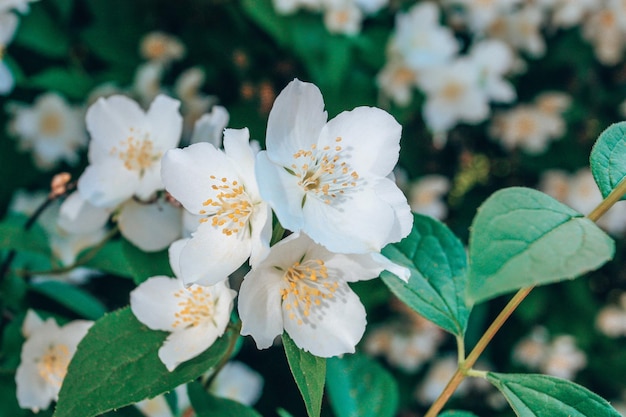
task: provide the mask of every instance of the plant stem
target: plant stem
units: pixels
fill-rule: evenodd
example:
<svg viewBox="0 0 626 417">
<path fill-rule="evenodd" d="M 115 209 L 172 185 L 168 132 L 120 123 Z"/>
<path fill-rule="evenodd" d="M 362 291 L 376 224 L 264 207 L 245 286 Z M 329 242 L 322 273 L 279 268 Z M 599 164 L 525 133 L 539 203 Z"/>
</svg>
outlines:
<svg viewBox="0 0 626 417">
<path fill-rule="evenodd" d="M 210 376 L 205 379 L 202 383 L 205 390 L 208 390 L 211 384 L 215 378 L 222 369 L 231 358 L 233 352 L 237 343 L 242 326 L 241 321 L 229 323 L 227 331 L 235 333 L 233 335 L 227 351 L 220 362 L 213 370 Z"/>
<path fill-rule="evenodd" d="M 620 181 L 620 182 L 611 192 L 592 212 L 587 215 L 587 218 L 595 222 L 613 206 L 617 202 L 626 194 L 626 177 Z"/>
<path fill-rule="evenodd" d="M 436 417 L 438 414 L 472 367 L 495 335 L 510 316 L 531 291 L 534 287 L 529 287 L 519 290 L 518 292 L 503 309 L 488 328 L 467 357 L 461 364 L 447 385 L 442 393 L 433 404 L 424 417 Z"/>
</svg>

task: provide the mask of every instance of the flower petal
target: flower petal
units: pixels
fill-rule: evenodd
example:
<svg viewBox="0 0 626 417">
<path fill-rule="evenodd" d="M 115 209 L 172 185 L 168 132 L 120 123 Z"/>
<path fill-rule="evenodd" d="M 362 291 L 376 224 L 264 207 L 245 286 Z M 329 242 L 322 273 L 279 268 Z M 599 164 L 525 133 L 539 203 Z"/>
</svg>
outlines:
<svg viewBox="0 0 626 417">
<path fill-rule="evenodd" d="M 122 207 L 118 219 L 118 225 L 123 236 L 140 249 L 147 252 L 157 251 L 165 249 L 175 240 L 181 237 L 182 231 L 182 212 L 180 208 L 175 207 L 168 203 L 160 201 L 150 204 L 141 204 L 133 200 L 129 200 Z"/>
<path fill-rule="evenodd" d="M 179 112 L 180 101 L 164 95 L 158 95 L 152 102 L 146 116 L 148 122 L 151 128 L 151 133 L 150 138 L 158 149 L 164 150 L 171 149 L 177 146 L 180 140 L 183 123 L 183 119 Z"/>
<path fill-rule="evenodd" d="M 186 238 L 184 239 L 180 239 L 174 242 L 169 246 L 168 253 L 169 260 L 170 266 L 175 276 L 179 278 L 181 277 L 180 268 L 180 254 L 183 248 L 190 239 Z"/>
<path fill-rule="evenodd" d="M 233 165 L 237 170 L 241 179 L 243 180 L 246 188 L 246 193 L 257 198 L 259 194 L 254 171 L 255 155 L 250 145 L 249 132 L 247 128 L 242 129 L 226 129 L 224 132 L 224 150 L 227 156 L 233 161 Z"/>
<path fill-rule="evenodd" d="M 174 330 L 175 315 L 178 311 L 178 300 L 174 295 L 183 288 L 181 281 L 164 276 L 157 276 L 150 278 L 142 283 L 130 293 L 130 306 L 133 313 L 137 318 L 141 322 L 153 330 L 161 330 L 170 331 Z"/>
<path fill-rule="evenodd" d="M 139 183 L 139 177 L 136 172 L 126 169 L 121 161 L 116 159 L 106 159 L 95 165 L 89 165 L 78 180 L 78 190 L 85 200 L 97 207 L 106 208 L 113 208 L 132 197 Z"/>
<path fill-rule="evenodd" d="M 93 205 L 83 198 L 80 193 L 76 191 L 69 195 L 60 207 L 59 217 L 57 221 L 58 226 L 68 232 L 75 234 L 84 234 L 93 233 L 105 226 L 110 215 L 110 211 Z"/>
<path fill-rule="evenodd" d="M 313 144 L 317 143 L 320 132 L 327 120 L 327 114 L 324 110 L 324 102 L 320 91 L 314 84 L 302 82 L 296 78 L 287 85 L 277 97 L 269 114 L 266 138 L 266 146 L 272 160 L 279 163 L 293 159 L 293 154 L 299 150 L 309 150 Z"/>
</svg>

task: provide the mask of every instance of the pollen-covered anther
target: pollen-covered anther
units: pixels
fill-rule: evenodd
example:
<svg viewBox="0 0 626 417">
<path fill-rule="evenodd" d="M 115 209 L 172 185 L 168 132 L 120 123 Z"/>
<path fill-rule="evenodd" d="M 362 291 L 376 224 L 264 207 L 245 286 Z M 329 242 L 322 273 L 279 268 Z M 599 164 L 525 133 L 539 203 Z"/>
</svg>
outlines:
<svg viewBox="0 0 626 417">
<path fill-rule="evenodd" d="M 285 284 L 281 290 L 281 295 L 283 302 L 283 308 L 289 312 L 289 318 L 296 320 L 298 325 L 303 324 L 303 319 L 308 318 L 311 314 L 311 309 L 321 305 L 323 300 L 333 298 L 333 293 L 338 289 L 338 282 L 328 281 L 328 271 L 322 260 L 317 259 L 315 260 L 307 260 L 301 263 L 297 262 L 288 269 L 284 275 Z"/>
<path fill-rule="evenodd" d="M 143 172 L 146 169 L 161 158 L 162 152 L 155 150 L 154 145 L 147 134 L 142 139 L 138 139 L 132 130 L 131 133 L 125 140 L 120 142 L 119 149 L 115 147 L 112 149 L 111 153 L 118 156 L 124 163 L 125 169 Z"/>
<path fill-rule="evenodd" d="M 293 154 L 294 159 L 298 160 L 304 158 L 305 162 L 298 165 L 297 163 L 291 164 L 291 168 L 300 179 L 298 183 L 307 193 L 312 192 L 315 194 L 323 196 L 323 201 L 327 204 L 331 204 L 334 198 L 345 193 L 345 188 L 352 187 L 356 187 L 359 176 L 357 172 L 351 169 L 349 165 L 346 161 L 347 157 L 341 153 L 344 149 L 338 145 L 333 148 L 330 146 L 324 146 L 321 151 L 317 151 L 316 145 L 312 145 L 310 150 L 300 150 Z M 337 137 L 334 142 L 340 143 L 343 138 Z"/>
<path fill-rule="evenodd" d="M 211 320 L 214 314 L 214 308 L 215 304 L 210 295 L 200 286 L 195 286 L 190 289 L 182 289 L 175 293 L 175 297 L 182 299 L 178 304 L 178 311 L 174 314 L 175 319 L 171 326 L 175 328 L 181 326 L 185 328 L 197 326 L 206 321 Z"/>
<path fill-rule="evenodd" d="M 208 222 L 210 217 L 212 226 L 221 228 L 223 233 L 229 236 L 239 233 L 246 225 L 252 212 L 253 208 L 252 204 L 243 186 L 236 180 L 229 182 L 227 178 L 221 178 L 218 180 L 214 175 L 209 178 L 218 181 L 219 185 L 213 184 L 210 188 L 220 192 L 212 198 L 208 199 L 201 204 L 207 209 L 200 210 L 198 214 L 209 216 L 199 220 L 203 223 Z"/>
<path fill-rule="evenodd" d="M 71 358 L 70 351 L 67 345 L 64 344 L 50 345 L 37 364 L 37 367 L 39 374 L 44 380 L 52 385 L 60 387 L 67 372 L 67 368 Z"/>
</svg>

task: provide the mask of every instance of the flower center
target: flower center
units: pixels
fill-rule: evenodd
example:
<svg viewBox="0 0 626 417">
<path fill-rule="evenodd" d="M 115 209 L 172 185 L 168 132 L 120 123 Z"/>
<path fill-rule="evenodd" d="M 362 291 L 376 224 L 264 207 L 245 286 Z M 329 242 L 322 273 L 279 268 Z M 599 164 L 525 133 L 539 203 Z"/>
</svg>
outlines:
<svg viewBox="0 0 626 417">
<path fill-rule="evenodd" d="M 304 205 L 307 194 L 312 194 L 321 199 L 328 205 L 339 196 L 345 194 L 346 189 L 352 187 L 356 187 L 359 179 L 358 173 L 350 168 L 347 162 L 341 160 L 347 158 L 341 154 L 343 149 L 340 145 L 342 138 L 338 136 L 335 140 L 336 144 L 334 148 L 330 146 L 325 146 L 321 151 L 317 149 L 317 145 L 312 145 L 310 150 L 299 150 L 293 156 L 297 163 L 291 164 L 291 169 L 287 169 L 288 172 L 296 176 L 300 179 L 298 183 L 306 193 L 302 203 Z"/>
<path fill-rule="evenodd" d="M 113 147 L 110 154 L 117 155 L 124 163 L 124 165 L 128 170 L 139 171 L 142 176 L 144 171 L 161 158 L 162 152 L 155 150 L 153 142 L 149 138 L 149 134 L 144 134 L 142 139 L 137 139 L 134 129 L 131 127 L 131 133 L 126 140 L 120 142 L 120 149 Z"/>
<path fill-rule="evenodd" d="M 219 193 L 213 198 L 211 198 L 202 203 L 208 209 L 206 210 L 200 210 L 199 214 L 203 215 L 208 213 L 208 217 L 200 219 L 200 222 L 207 222 L 211 217 L 211 224 L 215 227 L 222 228 L 222 232 L 228 236 L 234 234 L 238 234 L 247 223 L 249 218 L 252 213 L 253 206 L 248 195 L 245 191 L 244 186 L 240 184 L 236 180 L 229 182 L 227 178 L 218 179 L 214 176 L 209 177 L 219 183 L 211 185 L 211 188 Z M 207 210 L 214 210 L 210 214 Z"/>
<path fill-rule="evenodd" d="M 289 319 L 296 320 L 299 326 L 310 316 L 312 307 L 322 306 L 323 300 L 333 298 L 339 283 L 328 280 L 328 271 L 323 261 L 319 259 L 314 260 L 307 260 L 301 263 L 297 262 L 290 267 L 284 274 L 284 285 L 281 291 L 281 295 L 283 302 L 283 308 L 289 312 Z"/>
<path fill-rule="evenodd" d="M 67 345 L 61 344 L 56 345 L 50 345 L 37 364 L 37 368 L 40 376 L 49 384 L 59 388 L 61 387 L 64 378 L 67 372 L 67 368 L 69 364 L 71 357 L 70 351 Z"/>
<path fill-rule="evenodd" d="M 441 94 L 443 98 L 449 101 L 457 101 L 462 95 L 464 91 L 464 87 L 460 83 L 452 81 L 446 84 L 442 90 Z"/>
<path fill-rule="evenodd" d="M 62 128 L 62 123 L 61 118 L 59 114 L 53 113 L 46 113 L 40 120 L 39 125 L 39 129 L 40 133 L 46 136 L 52 136 L 57 135 L 61 132 Z"/>
<path fill-rule="evenodd" d="M 517 123 L 516 130 L 519 136 L 523 138 L 527 138 L 535 133 L 537 129 L 537 124 L 534 118 L 529 114 L 524 114 L 518 119 Z"/>
<path fill-rule="evenodd" d="M 172 327 L 176 328 L 182 325 L 184 328 L 195 327 L 205 322 L 210 321 L 215 324 L 213 319 L 215 302 L 212 299 L 210 293 L 206 292 L 202 286 L 194 285 L 189 289 L 182 289 L 176 292 L 174 296 L 182 300 L 178 303 L 179 309 L 174 315 L 176 320 L 172 323 Z"/>
</svg>

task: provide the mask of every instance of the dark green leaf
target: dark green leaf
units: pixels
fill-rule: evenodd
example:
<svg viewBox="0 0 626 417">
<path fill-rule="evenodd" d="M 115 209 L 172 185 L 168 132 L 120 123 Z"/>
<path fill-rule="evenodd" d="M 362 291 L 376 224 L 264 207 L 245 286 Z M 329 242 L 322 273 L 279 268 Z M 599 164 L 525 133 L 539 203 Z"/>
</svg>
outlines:
<svg viewBox="0 0 626 417">
<path fill-rule="evenodd" d="M 132 275 L 125 255 L 123 251 L 124 244 L 118 240 L 113 241 L 109 241 L 90 258 L 88 260 L 84 265 L 84 266 L 97 269 L 104 272 L 124 277 L 131 277 Z M 79 259 L 88 254 L 93 249 L 89 249 L 81 255 Z"/>
<path fill-rule="evenodd" d="M 614 241 L 590 220 L 547 195 L 533 189 L 514 187 L 496 192 L 480 206 L 471 228 L 469 247 L 470 265 L 469 299 L 474 302 L 480 302 L 511 291 L 535 285 L 541 285 L 573 278 L 597 268 L 614 256 Z"/>
<path fill-rule="evenodd" d="M 44 70 L 34 75 L 28 79 L 27 86 L 39 88 L 46 90 L 56 91 L 63 95 L 76 100 L 81 100 L 85 98 L 89 92 L 94 86 L 94 82 L 88 74 L 71 68 L 53 67 Z"/>
<path fill-rule="evenodd" d="M 450 411 L 446 411 L 439 415 L 439 417 L 477 417 L 476 415 L 472 413 L 467 411 L 449 410 Z"/>
<path fill-rule="evenodd" d="M 4 221 L 0 223 L 0 249 L 14 250 L 18 252 L 25 251 L 41 254 L 49 257 L 51 254 L 45 230 L 36 224 L 28 231 L 24 231 L 24 226 L 27 220 L 26 216 L 12 215 L 7 217 Z"/>
<path fill-rule="evenodd" d="M 347 355 L 342 358 L 333 357 L 328 360 L 327 388 L 328 394 L 333 410 L 338 417 L 395 417 L 398 407 L 398 387 L 396 382 L 389 372 L 374 360 L 363 355 L 356 355 Z"/>
<path fill-rule="evenodd" d="M 531 374 L 510 374 L 488 373 L 487 378 L 505 397 L 518 416 L 523 417 L 619 417 L 622 416 L 605 400 L 587 389 L 572 382 L 551 376 Z"/>
<path fill-rule="evenodd" d="M 72 417 L 77 416 L 90 417 L 140 401 L 163 393 L 193 380 L 223 359 L 234 336 L 230 331 L 218 339 L 212 347 L 199 356 L 178 366 L 175 371 L 169 372 L 158 358 L 157 351 L 167 336 L 167 332 L 153 331 L 138 322 L 128 307 L 105 316 L 96 322 L 79 345 L 76 353 L 71 362 L 59 396 L 55 417 Z"/>
<path fill-rule="evenodd" d="M 465 250 L 461 242 L 444 224 L 428 216 L 414 214 L 413 231 L 399 243 L 389 245 L 381 252 L 392 261 L 410 269 L 411 276 L 407 284 L 393 274 L 386 271 L 380 276 L 396 296 L 421 315 L 449 332 L 462 337 L 465 331 L 470 311 L 464 300 L 467 281 L 467 258 Z"/>
<path fill-rule="evenodd" d="M 14 40 L 15 43 L 29 48 L 49 57 L 62 58 L 67 56 L 69 51 L 69 40 L 67 36 L 67 32 L 59 26 L 57 21 L 50 16 L 42 3 L 36 3 L 31 6 L 29 14 L 20 20 L 20 24 Z"/>
<path fill-rule="evenodd" d="M 259 413 L 253 409 L 240 403 L 229 399 L 217 397 L 206 392 L 203 386 L 198 382 L 193 382 L 188 385 L 188 392 L 191 403 L 198 417 L 262 417 Z"/>
<path fill-rule="evenodd" d="M 126 240 L 122 240 L 122 250 L 128 266 L 128 270 L 132 276 L 135 283 L 139 284 L 151 277 L 163 275 L 172 277 L 173 273 L 170 267 L 169 262 L 168 251 L 164 250 L 159 252 L 151 252 L 153 253 L 144 252 Z"/>
<path fill-rule="evenodd" d="M 309 417 L 318 417 L 320 416 L 326 370 L 326 359 L 315 356 L 298 348 L 286 332 L 284 332 L 282 338 L 285 351 L 291 371 L 304 400 Z"/>
<path fill-rule="evenodd" d="M 590 154 L 590 165 L 595 180 L 604 198 L 606 198 L 610 193 L 626 176 L 626 122 L 614 123 L 601 133 L 596 142 Z M 626 196 L 622 196 L 623 200 Z"/>
<path fill-rule="evenodd" d="M 283 46 L 287 45 L 289 43 L 290 33 L 291 29 L 287 19 L 278 15 L 275 10 L 271 0 L 242 0 L 241 4 L 245 13 L 252 19 L 271 36 L 272 36 L 277 43 Z"/>
<path fill-rule="evenodd" d="M 34 291 L 44 295 L 78 314 L 84 318 L 91 320 L 97 320 L 106 313 L 106 308 L 99 300 L 88 293 L 70 284 L 56 281 L 45 281 L 31 284 L 31 289 Z"/>
</svg>

